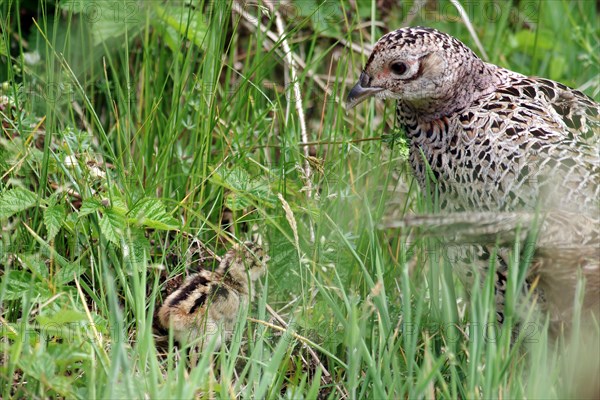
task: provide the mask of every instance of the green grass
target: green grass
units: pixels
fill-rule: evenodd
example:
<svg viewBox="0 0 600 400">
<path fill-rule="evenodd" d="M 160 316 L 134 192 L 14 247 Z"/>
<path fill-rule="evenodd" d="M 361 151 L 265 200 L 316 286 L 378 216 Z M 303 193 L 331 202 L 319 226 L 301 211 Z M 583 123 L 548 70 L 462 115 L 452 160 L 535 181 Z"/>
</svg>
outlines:
<svg viewBox="0 0 600 400">
<path fill-rule="evenodd" d="M 393 132 L 393 104 L 363 106 L 347 114 L 342 105 L 351 80 L 356 80 L 366 58 L 341 43 L 372 44 L 385 31 L 401 26 L 413 4 L 408 1 L 390 9 L 365 2 L 304 1 L 282 9 L 285 39 L 301 64 L 297 71 L 310 148 L 302 144 L 301 125 L 275 20 L 266 10 L 260 19 L 264 32 L 231 10 L 229 2 L 214 1 L 190 7 L 181 2 L 31 1 L 11 1 L 0 4 L 0 64 L 2 133 L 0 140 L 1 283 L 0 288 L 0 398 L 139 398 L 250 397 L 327 398 L 561 398 L 578 392 L 576 343 L 551 342 L 534 320 L 522 322 L 521 336 L 511 344 L 517 306 L 508 308 L 506 325 L 494 326 L 493 281 L 485 278 L 482 288 L 475 288 L 469 304 L 437 242 L 403 232 L 377 229 L 384 215 L 427 211 L 434 206 L 419 194 L 406 166 L 406 145 L 378 139 Z M 190 369 L 183 348 L 156 349 L 151 322 L 166 277 L 182 274 L 189 233 L 222 255 L 233 242 L 249 239 L 254 224 L 269 245 L 269 273 L 260 283 L 258 300 L 241 314 L 231 343 L 217 352 L 203 352 Z M 598 101 L 599 32 L 596 1 L 530 1 L 463 3 L 490 61 L 529 75 L 543 76 L 580 88 Z M 464 23 L 450 1 L 429 2 L 411 22 L 447 31 L 479 52 Z M 517 297 L 517 259 L 509 281 L 509 304 Z M 224 207 L 233 211 L 233 234 L 220 225 Z M 271 306 L 289 326 L 282 330 L 267 310 Z M 260 8 L 248 4 L 245 11 L 256 17 Z M 302 170 L 310 159 L 312 174 L 308 179 Z"/>
</svg>

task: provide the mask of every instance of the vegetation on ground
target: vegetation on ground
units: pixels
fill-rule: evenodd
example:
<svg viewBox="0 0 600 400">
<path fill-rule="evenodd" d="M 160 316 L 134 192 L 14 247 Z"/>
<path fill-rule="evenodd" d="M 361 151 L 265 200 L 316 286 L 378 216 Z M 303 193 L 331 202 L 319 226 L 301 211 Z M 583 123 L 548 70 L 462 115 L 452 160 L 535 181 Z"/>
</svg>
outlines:
<svg viewBox="0 0 600 400">
<path fill-rule="evenodd" d="M 579 342 L 549 341 L 545 321 L 532 314 L 517 324 L 517 282 L 525 260 L 513 260 L 505 324 L 495 324 L 493 281 L 486 278 L 467 303 L 464 290 L 452 274 L 452 262 L 440 242 L 404 231 L 380 228 L 383 218 L 430 211 L 436 207 L 420 194 L 406 164 L 407 148 L 402 131 L 393 125 L 394 103 L 371 102 L 347 113 L 343 103 L 375 41 L 387 31 L 406 25 L 427 25 L 456 36 L 487 60 L 522 73 L 552 78 L 600 99 L 598 10 L 596 1 L 366 1 L 300 0 L 295 2 L 50 0 L 41 2 L 10 0 L 0 5 L 0 222 L 0 397 L 5 398 L 316 398 L 560 398 L 577 392 L 583 384 L 574 367 L 595 352 L 577 352 Z M 256 231 L 269 246 L 269 273 L 261 280 L 256 301 L 241 313 L 231 342 L 216 352 L 204 351 L 190 367 L 186 348 L 156 345 L 152 316 L 162 300 L 167 279 L 186 273 L 186 252 L 193 236 L 221 256 L 234 243 L 251 239 Z"/>
</svg>

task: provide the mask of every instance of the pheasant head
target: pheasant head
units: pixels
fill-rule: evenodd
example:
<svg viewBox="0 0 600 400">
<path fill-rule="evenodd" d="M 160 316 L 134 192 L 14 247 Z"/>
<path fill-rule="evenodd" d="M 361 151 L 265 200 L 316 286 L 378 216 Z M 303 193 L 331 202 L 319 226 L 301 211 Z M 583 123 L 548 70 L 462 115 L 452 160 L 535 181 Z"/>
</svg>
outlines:
<svg viewBox="0 0 600 400">
<path fill-rule="evenodd" d="M 412 110 L 414 114 L 435 118 L 445 114 L 449 114 L 467 106 L 474 100 L 492 91 L 494 87 L 494 78 L 492 66 L 482 61 L 470 49 L 457 39 L 431 28 L 413 27 L 399 29 L 385 35 L 376 43 L 360 77 L 359 81 L 348 94 L 347 107 L 349 109 L 372 96 L 384 99 L 389 98 L 398 99 L 406 109 Z"/>
</svg>

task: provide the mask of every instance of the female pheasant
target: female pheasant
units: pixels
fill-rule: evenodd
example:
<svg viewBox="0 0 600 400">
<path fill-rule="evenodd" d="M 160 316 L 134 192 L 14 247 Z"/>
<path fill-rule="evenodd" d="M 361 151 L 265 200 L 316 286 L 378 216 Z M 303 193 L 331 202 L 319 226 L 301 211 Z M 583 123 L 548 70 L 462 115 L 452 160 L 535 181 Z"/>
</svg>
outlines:
<svg viewBox="0 0 600 400">
<path fill-rule="evenodd" d="M 527 77 L 484 61 L 459 40 L 432 28 L 413 27 L 396 30 L 385 35 L 376 43 L 357 84 L 348 94 L 347 107 L 353 107 L 371 96 L 397 99 L 396 118 L 410 140 L 410 163 L 422 190 L 427 194 L 437 190 L 442 210 L 456 212 L 450 219 L 477 223 L 479 216 L 487 218 L 485 227 L 489 229 L 489 214 L 496 214 L 500 222 L 506 214 L 516 228 L 520 219 L 525 225 L 535 219 L 529 216 L 539 213 L 542 220 L 535 255 L 527 277 L 528 286 L 535 282 L 542 306 L 555 322 L 569 322 L 576 291 L 578 271 L 586 278 L 585 307 L 599 315 L 600 299 L 600 105 L 581 92 L 547 79 Z M 507 257 L 500 257 L 496 284 L 500 321 L 508 264 Z M 487 253 L 485 245 L 481 253 Z"/>
</svg>

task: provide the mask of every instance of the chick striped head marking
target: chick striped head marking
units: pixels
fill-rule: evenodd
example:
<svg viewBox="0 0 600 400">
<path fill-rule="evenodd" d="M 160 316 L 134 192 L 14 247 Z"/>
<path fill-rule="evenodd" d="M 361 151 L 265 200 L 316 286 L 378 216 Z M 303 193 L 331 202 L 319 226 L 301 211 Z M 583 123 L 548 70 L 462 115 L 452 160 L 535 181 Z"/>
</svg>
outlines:
<svg viewBox="0 0 600 400">
<path fill-rule="evenodd" d="M 220 275 L 228 275 L 240 282 L 245 282 L 249 278 L 252 283 L 263 275 L 266 271 L 266 265 L 270 258 L 263 248 L 258 244 L 248 241 L 242 244 L 236 243 L 229 252 L 225 254 L 216 270 Z"/>
</svg>

